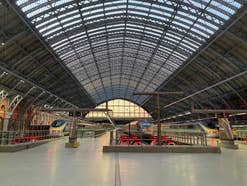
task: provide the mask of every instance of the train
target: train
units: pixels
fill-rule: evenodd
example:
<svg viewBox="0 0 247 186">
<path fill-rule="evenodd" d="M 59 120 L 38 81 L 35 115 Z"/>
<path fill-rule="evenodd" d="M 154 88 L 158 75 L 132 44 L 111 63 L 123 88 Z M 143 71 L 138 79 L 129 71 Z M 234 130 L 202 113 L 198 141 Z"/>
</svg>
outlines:
<svg viewBox="0 0 247 186">
<path fill-rule="evenodd" d="M 137 121 L 133 121 L 122 126 L 121 127 L 119 131 L 125 134 L 130 135 L 134 135 L 139 136 L 142 141 L 143 142 L 148 143 L 152 142 L 150 140 L 150 136 L 153 135 L 153 124 L 147 120 L 141 120 Z"/>
<path fill-rule="evenodd" d="M 172 131 L 194 132 L 205 132 L 208 138 L 217 138 L 219 137 L 219 133 L 218 129 L 213 129 L 206 126 L 199 122 L 194 123 L 176 124 L 161 124 L 161 131 L 162 133 L 167 131 L 171 132 Z M 122 131 L 126 134 L 130 133 L 130 135 L 140 135 L 144 136 L 157 135 L 157 125 L 154 124 L 146 120 L 141 120 L 139 121 L 133 121 L 121 127 Z"/>
<path fill-rule="evenodd" d="M 68 136 L 70 131 L 72 122 L 67 120 L 61 119 L 57 119 L 59 120 L 54 120 L 51 124 L 49 129 L 49 133 L 50 135 L 59 137 L 60 136 Z M 87 122 L 83 121 L 79 121 L 77 124 L 77 128 L 80 130 L 81 129 L 91 129 L 96 127 L 96 124 L 94 123 Z"/>
<path fill-rule="evenodd" d="M 129 123 L 122 126 L 121 128 L 123 132 L 128 134 L 129 132 L 132 135 L 137 135 L 141 133 L 152 134 L 153 132 L 153 123 L 152 125 L 149 121 L 145 120 L 140 120 L 138 121 L 133 121 Z"/>
<path fill-rule="evenodd" d="M 206 126 L 200 122 L 194 122 L 196 123 L 192 123 L 176 124 L 163 124 L 161 125 L 162 131 L 173 131 L 190 132 L 204 132 L 208 138 L 217 138 L 219 137 L 219 133 L 218 129 L 213 129 Z"/>
<path fill-rule="evenodd" d="M 60 136 L 67 136 L 69 135 L 69 131 L 70 127 L 71 124 L 65 120 L 61 119 L 57 119 L 59 120 L 54 120 L 51 124 L 49 129 L 49 133 L 50 135 L 59 137 Z"/>
<path fill-rule="evenodd" d="M 247 125 L 245 124 L 241 124 L 243 125 L 232 125 L 232 131 L 234 138 L 234 139 L 239 140 L 247 140 Z"/>
</svg>

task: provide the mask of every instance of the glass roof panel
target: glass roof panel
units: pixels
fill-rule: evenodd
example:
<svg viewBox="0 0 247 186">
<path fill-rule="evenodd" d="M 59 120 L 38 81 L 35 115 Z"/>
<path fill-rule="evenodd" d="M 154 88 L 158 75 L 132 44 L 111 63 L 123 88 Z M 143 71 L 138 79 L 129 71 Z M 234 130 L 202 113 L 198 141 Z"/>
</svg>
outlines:
<svg viewBox="0 0 247 186">
<path fill-rule="evenodd" d="M 102 102 L 115 96 L 117 96 L 135 101 L 141 104 L 145 97 L 136 96 L 133 99 L 132 93 L 136 91 L 154 91 L 177 69 L 199 49 L 242 5 L 241 1 L 229 0 L 225 1 L 215 0 L 185 0 L 181 1 L 167 0 L 159 0 L 155 1 L 143 0 L 107 0 L 103 1 L 95 0 L 76 1 L 72 0 L 17 0 L 16 4 L 27 17 L 31 24 L 36 27 L 45 40 L 59 57 L 62 61 L 72 72 L 82 85 L 97 103 Z"/>
</svg>

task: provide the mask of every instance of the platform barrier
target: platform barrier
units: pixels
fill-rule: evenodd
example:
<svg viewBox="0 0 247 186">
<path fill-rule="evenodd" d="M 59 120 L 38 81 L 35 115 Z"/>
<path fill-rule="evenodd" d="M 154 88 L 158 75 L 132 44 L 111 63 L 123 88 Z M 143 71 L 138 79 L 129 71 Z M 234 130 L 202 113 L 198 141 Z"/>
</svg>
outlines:
<svg viewBox="0 0 247 186">
<path fill-rule="evenodd" d="M 119 130 L 116 130 L 115 135 L 110 135 L 111 139 L 110 140 L 110 146 L 103 146 L 103 152 L 125 152 L 156 153 L 221 153 L 221 150 L 219 146 L 208 146 L 207 140 L 206 133 L 200 132 L 183 132 L 179 131 L 179 132 L 174 131 L 170 132 L 162 132 L 161 141 L 161 145 L 158 144 L 158 136 L 156 135 L 144 133 L 142 132 L 132 131 L 129 133 L 125 133 Z"/>
<path fill-rule="evenodd" d="M 12 131 L 0 132 L 0 145 L 13 145 L 23 143 L 37 142 L 38 141 L 45 140 L 53 138 L 57 138 L 57 136 L 54 136 L 49 134 L 49 130 L 27 130 L 25 131 Z"/>
<path fill-rule="evenodd" d="M 104 129 L 81 129 L 77 130 L 77 137 L 80 138 L 95 137 L 99 137 L 105 134 L 106 132 L 106 130 Z"/>
<path fill-rule="evenodd" d="M 236 130 L 235 133 L 235 139 L 242 143 L 243 143 L 247 144 L 247 130 Z"/>
<path fill-rule="evenodd" d="M 200 132 L 184 132 L 178 131 L 180 132 L 171 131 L 173 132 L 162 132 L 161 141 L 161 145 L 194 145 L 207 146 L 207 140 L 206 133 Z M 116 131 L 115 137 L 109 141 L 112 143 L 109 145 L 158 145 L 158 136 L 156 135 L 141 132 L 133 131 L 131 133 L 127 134 L 122 131 Z"/>
</svg>

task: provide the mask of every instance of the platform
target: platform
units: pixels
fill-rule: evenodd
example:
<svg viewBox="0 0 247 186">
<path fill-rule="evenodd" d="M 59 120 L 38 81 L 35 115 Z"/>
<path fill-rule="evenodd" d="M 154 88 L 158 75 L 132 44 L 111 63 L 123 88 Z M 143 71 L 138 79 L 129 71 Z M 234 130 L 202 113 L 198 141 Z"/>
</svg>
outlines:
<svg viewBox="0 0 247 186">
<path fill-rule="evenodd" d="M 160 146 L 140 145 L 142 146 L 133 145 L 127 146 L 129 145 L 112 145 L 110 146 L 106 145 L 108 146 L 103 146 L 103 152 L 124 152 L 131 153 L 129 152 L 136 153 L 221 153 L 221 148 L 219 147 L 199 146 L 195 145 L 193 146 L 189 145 L 185 145 L 165 146 Z"/>
<path fill-rule="evenodd" d="M 6 145 L 0 145 L 0 153 L 5 152 L 16 152 L 18 151 L 27 149 L 37 147 L 35 146 L 41 145 L 47 143 L 51 141 L 50 139 L 46 139 L 48 140 L 43 140 L 39 141 L 31 142 L 16 144 Z"/>
<path fill-rule="evenodd" d="M 68 139 L 64 139 L 48 143 L 34 148 L 21 151 L 14 153 L 0 153 L 0 184 L 4 186 L 76 186 L 82 185 L 91 186 L 162 186 L 172 186 L 241 186 L 246 185 L 247 181 L 246 173 L 247 171 L 247 148 L 243 149 L 241 145 L 239 150 L 222 149 L 222 154 L 177 154 L 169 153 L 165 154 L 161 153 L 152 154 L 148 153 L 102 153 L 102 146 L 109 144 L 109 136 L 108 134 L 98 138 L 89 138 L 79 139 L 80 143 L 80 147 L 75 149 L 68 149 L 63 146 Z"/>
</svg>

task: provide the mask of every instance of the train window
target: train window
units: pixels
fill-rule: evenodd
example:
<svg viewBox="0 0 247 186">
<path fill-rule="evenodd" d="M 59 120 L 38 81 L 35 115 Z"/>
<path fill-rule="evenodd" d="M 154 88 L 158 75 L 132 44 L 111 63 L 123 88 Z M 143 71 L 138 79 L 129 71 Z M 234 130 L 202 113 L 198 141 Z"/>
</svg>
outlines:
<svg viewBox="0 0 247 186">
<path fill-rule="evenodd" d="M 65 122 L 64 120 L 56 120 L 52 122 L 51 126 L 54 127 L 58 127 L 62 126 Z"/>
</svg>

